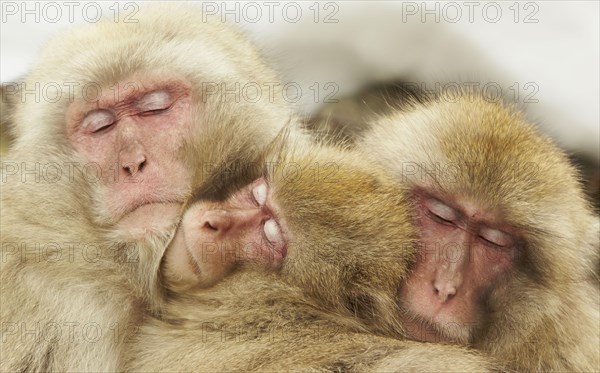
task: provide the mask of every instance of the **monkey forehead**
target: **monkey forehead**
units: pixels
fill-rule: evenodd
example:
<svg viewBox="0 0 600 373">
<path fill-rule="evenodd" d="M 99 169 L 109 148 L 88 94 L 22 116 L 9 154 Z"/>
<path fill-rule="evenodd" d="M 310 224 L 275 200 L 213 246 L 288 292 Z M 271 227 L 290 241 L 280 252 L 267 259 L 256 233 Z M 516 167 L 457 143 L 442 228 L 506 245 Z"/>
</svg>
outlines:
<svg viewBox="0 0 600 373">
<path fill-rule="evenodd" d="M 405 187 L 383 173 L 381 169 L 373 163 L 366 160 L 362 154 L 352 151 L 342 151 L 338 148 L 314 146 L 289 152 L 293 154 L 280 160 L 270 173 L 273 197 L 290 225 L 301 226 L 312 232 L 324 229 L 329 231 L 326 235 L 332 234 L 336 236 L 343 234 L 365 238 L 369 236 L 375 241 L 379 238 L 388 239 L 404 227 L 403 235 L 396 236 L 398 240 L 405 240 L 410 237 L 413 229 L 409 221 L 409 208 L 410 204 Z M 326 224 L 316 224 L 324 221 L 321 217 L 325 211 L 330 218 Z M 312 213 L 316 219 L 309 219 Z M 329 222 L 335 222 L 333 229 Z M 296 206 L 304 206 L 301 210 Z"/>
<path fill-rule="evenodd" d="M 492 206 L 515 202 L 509 209 L 519 209 L 563 203 L 567 200 L 582 207 L 582 194 L 578 184 L 575 170 L 564 153 L 551 140 L 522 118 L 521 114 L 497 102 L 488 102 L 479 94 L 465 94 L 450 98 L 444 96 L 406 113 L 399 112 L 383 120 L 375 126 L 375 131 L 365 139 L 365 149 L 388 167 L 392 167 L 402 180 L 418 183 L 429 183 L 450 192 L 472 195 L 480 200 L 484 197 Z"/>
<path fill-rule="evenodd" d="M 520 114 L 496 102 L 488 102 L 480 96 L 462 98 L 458 104 L 442 103 L 431 112 L 439 118 L 446 118 L 445 124 L 439 127 L 439 144 L 448 164 L 456 165 L 458 179 L 455 184 L 469 185 L 472 192 L 481 195 L 487 195 L 500 201 L 517 200 L 539 203 L 550 203 L 563 202 L 572 195 L 574 204 L 579 199 L 578 186 L 575 171 L 565 154 L 546 136 L 541 133 L 531 124 L 525 121 Z"/>
<path fill-rule="evenodd" d="M 71 41 L 58 54 L 56 50 L 57 46 L 51 46 L 43 52 L 40 60 L 42 64 L 34 67 L 30 76 L 35 81 L 46 79 L 53 82 L 65 82 L 76 87 L 87 85 L 113 84 L 132 75 L 136 72 L 153 69 L 159 66 L 169 66 L 169 70 L 173 72 L 191 72 L 190 65 L 199 66 L 208 66 L 216 60 L 220 62 L 216 66 L 209 69 L 197 69 L 195 74 L 208 78 L 219 79 L 236 72 L 236 67 L 226 59 L 226 55 L 222 53 L 212 45 L 202 40 L 179 42 L 162 38 L 149 31 L 143 42 L 132 38 L 127 39 L 128 30 L 123 28 L 104 33 L 91 30 L 83 31 L 90 34 L 88 40 L 81 40 L 69 41 L 68 35 L 60 44 Z M 48 64 L 62 67 L 60 69 L 48 69 Z M 96 45 L 93 49 L 82 49 L 86 45 Z M 192 50 L 205 51 L 205 53 L 192 54 Z M 111 38 L 121 38 L 117 43 Z"/>
</svg>

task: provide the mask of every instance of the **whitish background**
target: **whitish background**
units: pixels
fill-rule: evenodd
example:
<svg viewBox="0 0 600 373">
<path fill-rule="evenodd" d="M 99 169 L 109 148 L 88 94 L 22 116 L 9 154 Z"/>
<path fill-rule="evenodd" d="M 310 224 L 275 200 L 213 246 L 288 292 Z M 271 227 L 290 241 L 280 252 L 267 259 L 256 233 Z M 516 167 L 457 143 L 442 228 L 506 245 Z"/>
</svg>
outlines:
<svg viewBox="0 0 600 373">
<path fill-rule="evenodd" d="M 290 82 L 303 90 L 298 102 L 300 110 L 307 112 L 315 111 L 327 96 L 338 98 L 351 93 L 368 82 L 400 79 L 423 83 L 425 88 L 433 88 L 436 82 L 444 84 L 460 79 L 467 82 L 476 80 L 490 88 L 501 87 L 502 93 L 527 110 L 529 117 L 538 122 L 565 147 L 598 158 L 600 154 L 599 105 L 599 1 L 476 2 L 379 2 L 369 1 L 225 2 L 198 3 L 209 15 L 236 24 L 245 29 Z M 135 10 L 144 3 L 106 1 L 98 2 L 40 2 L 2 1 L 1 8 L 0 78 L 3 83 L 16 81 L 25 74 L 48 39 L 61 30 L 79 23 L 94 22 L 101 16 L 135 19 Z"/>
</svg>

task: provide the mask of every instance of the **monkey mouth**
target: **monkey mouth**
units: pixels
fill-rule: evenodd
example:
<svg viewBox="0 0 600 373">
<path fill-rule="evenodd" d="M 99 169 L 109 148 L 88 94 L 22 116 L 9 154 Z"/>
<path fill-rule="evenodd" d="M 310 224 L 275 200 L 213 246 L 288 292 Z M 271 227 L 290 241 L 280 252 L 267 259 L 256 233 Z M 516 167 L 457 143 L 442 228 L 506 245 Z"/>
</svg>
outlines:
<svg viewBox="0 0 600 373">
<path fill-rule="evenodd" d="M 432 320 L 428 320 L 420 315 L 416 315 L 405 309 L 401 309 L 400 314 L 401 322 L 405 329 L 406 336 L 411 339 L 422 342 L 433 342 L 435 343 L 450 342 L 443 333 L 440 333 L 436 324 Z"/>
<path fill-rule="evenodd" d="M 157 234 L 163 235 L 167 231 L 176 223 L 181 211 L 182 202 L 148 202 L 140 204 L 122 216 L 116 225 L 132 239 L 140 239 L 149 238 Z"/>
<path fill-rule="evenodd" d="M 198 277 L 202 275 L 202 271 L 195 256 L 192 253 L 188 247 L 186 246 L 185 250 L 185 254 L 187 259 L 187 263 L 189 267 L 191 269 L 195 276 L 199 276 Z"/>
<path fill-rule="evenodd" d="M 95 208 L 98 213 L 97 223 L 101 225 L 120 225 L 127 220 L 136 219 L 136 216 L 143 215 L 142 212 L 148 214 L 154 214 L 153 210 L 157 210 L 159 212 L 162 206 L 173 205 L 177 205 L 180 209 L 184 202 L 184 199 L 174 195 L 173 198 L 167 198 L 151 200 L 147 199 L 142 199 L 135 201 L 125 203 L 116 201 L 109 202 L 107 206 L 96 205 Z"/>
<path fill-rule="evenodd" d="M 132 215 L 139 214 L 144 213 L 142 214 L 152 213 L 156 210 L 160 210 L 165 207 L 176 205 L 180 207 L 183 205 L 183 201 L 181 200 L 174 199 L 172 200 L 143 201 L 131 205 L 128 209 L 128 211 L 123 214 L 121 219 L 125 218 Z"/>
<path fill-rule="evenodd" d="M 184 202 L 185 199 L 174 196 L 170 198 L 142 199 L 134 202 L 125 207 L 124 211 L 121 216 L 123 218 L 135 212 L 140 209 L 151 209 L 157 206 L 162 206 L 166 205 L 177 204 L 181 206 Z"/>
<path fill-rule="evenodd" d="M 407 338 L 422 342 L 445 343 L 457 343 L 465 345 L 469 343 L 471 332 L 471 328 L 467 325 L 460 325 L 460 321 L 444 321 L 438 320 L 438 317 L 427 317 L 414 312 L 404 306 L 400 306 L 399 314 L 402 325 L 404 326 Z"/>
<path fill-rule="evenodd" d="M 178 186 L 174 186 L 156 185 L 153 189 L 146 185 L 132 183 L 129 189 L 120 188 L 120 190 L 110 186 L 106 186 L 96 191 L 99 195 L 95 196 L 98 201 L 102 200 L 107 201 L 105 206 L 99 205 L 96 206 L 102 217 L 102 224 L 118 224 L 123 220 L 129 219 L 139 213 L 139 209 L 151 214 L 153 207 L 168 204 L 175 204 L 182 205 L 189 195 L 189 190 Z"/>
</svg>

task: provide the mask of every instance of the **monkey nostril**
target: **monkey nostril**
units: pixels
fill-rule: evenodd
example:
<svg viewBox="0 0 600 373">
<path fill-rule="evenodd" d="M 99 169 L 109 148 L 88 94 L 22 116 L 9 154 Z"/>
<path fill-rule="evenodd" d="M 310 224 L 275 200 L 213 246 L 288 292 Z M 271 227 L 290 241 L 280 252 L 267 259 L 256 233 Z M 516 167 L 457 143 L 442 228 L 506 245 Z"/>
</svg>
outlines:
<svg viewBox="0 0 600 373">
<path fill-rule="evenodd" d="M 445 293 L 446 300 L 450 300 L 451 299 L 455 296 L 456 292 L 456 289 L 454 288 L 449 288 L 451 289 L 447 289 Z"/>
<path fill-rule="evenodd" d="M 212 231 L 218 231 L 218 228 L 210 224 L 210 222 L 206 221 L 203 227 Z"/>
<path fill-rule="evenodd" d="M 126 172 L 128 175 L 133 176 L 135 174 L 136 170 L 133 164 L 127 164 L 129 165 L 125 165 L 123 168 Z"/>
<path fill-rule="evenodd" d="M 140 164 L 130 163 L 124 166 L 123 167 L 123 168 L 129 176 L 135 176 L 136 173 L 141 172 L 143 167 L 145 163 L 145 161 Z"/>
<path fill-rule="evenodd" d="M 135 176 L 135 174 L 142 171 L 145 167 L 147 163 L 144 155 L 141 154 L 137 156 L 137 158 L 130 162 L 123 164 L 123 168 L 128 175 L 131 176 Z"/>
</svg>

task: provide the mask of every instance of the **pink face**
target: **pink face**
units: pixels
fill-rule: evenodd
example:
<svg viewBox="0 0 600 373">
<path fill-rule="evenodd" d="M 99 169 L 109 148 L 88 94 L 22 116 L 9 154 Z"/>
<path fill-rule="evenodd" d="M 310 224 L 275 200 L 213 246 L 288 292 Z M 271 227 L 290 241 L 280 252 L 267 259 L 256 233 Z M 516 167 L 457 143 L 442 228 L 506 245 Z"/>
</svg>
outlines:
<svg viewBox="0 0 600 373">
<path fill-rule="evenodd" d="M 121 82 L 111 87 L 103 87 L 101 94 L 92 100 L 77 99 L 69 108 L 67 117 L 69 142 L 87 163 L 81 167 L 86 171 L 87 178 L 98 182 L 96 209 L 101 221 L 107 223 L 117 223 L 131 229 L 157 225 L 160 230 L 162 220 L 171 222 L 177 214 L 179 207 L 189 190 L 190 173 L 180 160 L 180 149 L 185 138 L 191 136 L 191 103 L 190 87 L 180 79 L 162 79 L 133 79 Z"/>
<path fill-rule="evenodd" d="M 268 185 L 264 178 L 260 178 L 247 186 L 239 190 L 222 202 L 201 201 L 193 204 L 184 214 L 182 222 L 174 238 L 165 255 L 165 275 L 168 281 L 184 288 L 207 287 L 219 281 L 230 272 L 235 265 L 242 263 L 254 263 L 272 268 L 279 267 L 286 255 L 287 239 L 287 229 L 277 212 L 278 208 L 273 199 Z"/>
<path fill-rule="evenodd" d="M 403 316 L 403 321 L 411 338 L 423 341 L 455 341 L 465 343 L 469 341 L 473 329 L 481 323 L 482 301 L 489 290 L 496 285 L 501 276 L 512 268 L 516 249 L 516 240 L 508 231 L 508 227 L 499 221 L 491 214 L 466 201 L 446 201 L 425 193 L 417 193 L 417 204 L 419 212 L 418 222 L 421 232 L 421 248 L 413 271 L 401 288 L 400 297 L 406 312 Z"/>
</svg>

